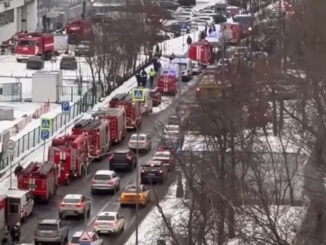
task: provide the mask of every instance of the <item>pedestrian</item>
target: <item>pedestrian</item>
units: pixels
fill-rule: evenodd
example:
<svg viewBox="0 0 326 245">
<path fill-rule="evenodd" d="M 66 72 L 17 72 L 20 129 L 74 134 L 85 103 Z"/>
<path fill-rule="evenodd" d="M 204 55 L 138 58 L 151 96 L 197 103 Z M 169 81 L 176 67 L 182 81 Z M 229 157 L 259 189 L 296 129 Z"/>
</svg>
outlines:
<svg viewBox="0 0 326 245">
<path fill-rule="evenodd" d="M 212 25 L 212 29 L 215 33 L 216 32 L 216 28 L 214 24 Z"/>
<path fill-rule="evenodd" d="M 212 31 L 213 31 L 211 27 L 210 26 L 208 32 L 210 35 Z"/>
<path fill-rule="evenodd" d="M 156 75 L 156 73 L 153 69 L 152 67 L 149 72 L 150 84 L 150 88 L 152 88 L 153 87 L 154 79 Z"/>
<path fill-rule="evenodd" d="M 147 79 L 147 74 L 145 70 L 142 70 L 141 75 L 141 85 L 139 86 L 146 87 Z"/>
<path fill-rule="evenodd" d="M 11 235 L 10 233 L 12 241 L 15 244 L 19 243 L 20 239 L 20 224 L 18 221 L 17 224 L 14 225 L 11 230 Z"/>
<path fill-rule="evenodd" d="M 200 40 L 204 40 L 206 37 L 206 33 L 203 31 L 201 31 L 200 34 Z"/>
<path fill-rule="evenodd" d="M 20 164 L 20 163 L 17 164 L 19 165 L 15 168 L 14 173 L 16 176 L 23 170 L 23 168 Z"/>
<path fill-rule="evenodd" d="M 155 49 L 155 55 L 159 56 L 160 58 L 160 49 L 158 44 L 156 44 Z"/>
<path fill-rule="evenodd" d="M 140 87 L 141 85 L 141 75 L 139 71 L 137 71 L 137 73 L 135 75 L 137 82 L 137 86 Z"/>
<path fill-rule="evenodd" d="M 176 57 L 174 53 L 172 53 L 170 57 L 170 62 Z"/>
<path fill-rule="evenodd" d="M 187 40 L 187 44 L 190 46 L 192 44 L 192 40 L 190 36 L 188 34 Z"/>
</svg>

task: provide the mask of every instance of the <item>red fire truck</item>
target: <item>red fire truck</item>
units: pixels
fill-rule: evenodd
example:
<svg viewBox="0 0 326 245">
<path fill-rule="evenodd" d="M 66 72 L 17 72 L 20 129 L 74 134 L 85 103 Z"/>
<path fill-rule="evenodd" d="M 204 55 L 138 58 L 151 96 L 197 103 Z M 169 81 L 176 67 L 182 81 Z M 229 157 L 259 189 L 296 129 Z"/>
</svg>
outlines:
<svg viewBox="0 0 326 245">
<path fill-rule="evenodd" d="M 110 138 L 110 126 L 108 121 L 104 120 L 96 119 L 97 120 L 89 119 L 85 119 L 73 126 L 72 133 L 75 135 L 85 134 L 88 138 L 89 147 L 88 149 L 88 153 L 90 158 L 98 159 L 102 157 L 104 153 L 108 152 L 111 143 Z"/>
<path fill-rule="evenodd" d="M 19 172 L 17 177 L 18 179 L 18 189 L 23 190 L 30 190 L 33 196 L 39 198 L 44 201 L 48 201 L 51 197 L 55 195 L 58 185 L 57 174 L 57 170 L 53 161 L 49 161 L 44 163 L 36 162 L 31 162 L 26 168 Z"/>
<path fill-rule="evenodd" d="M 140 103 L 136 103 L 132 102 L 132 99 L 130 94 L 118 94 L 112 98 L 110 102 L 109 103 L 109 107 L 116 108 L 121 108 L 121 107 L 125 108 L 126 114 L 126 128 L 134 130 L 136 127 L 140 127 L 142 120 Z"/>
<path fill-rule="evenodd" d="M 177 93 L 178 89 L 178 85 L 176 73 L 174 70 L 170 69 L 165 69 L 164 71 L 163 69 L 158 79 L 157 85 L 158 89 L 159 92 L 163 94 L 170 94 L 174 95 Z"/>
<path fill-rule="evenodd" d="M 49 147 L 49 152 L 48 157 L 49 161 L 53 161 L 57 165 L 58 171 L 58 179 L 59 183 L 65 183 L 67 186 L 70 182 L 70 179 L 73 178 L 82 177 L 85 173 L 87 167 L 89 163 L 88 152 L 88 137 L 83 134 L 74 134 L 52 139 L 52 146 Z"/>
<path fill-rule="evenodd" d="M 213 48 L 211 44 L 205 40 L 203 40 L 201 41 L 195 42 L 190 45 L 189 52 L 189 58 L 192 60 L 196 61 L 200 64 L 203 65 L 207 65 L 212 63 L 213 59 Z"/>
<path fill-rule="evenodd" d="M 227 43 L 236 44 L 238 44 L 240 40 L 240 33 L 239 24 L 237 23 L 228 23 L 226 22 L 221 24 L 221 28 L 223 35 L 223 36 Z"/>
<path fill-rule="evenodd" d="M 48 60 L 51 58 L 54 51 L 54 39 L 53 35 L 49 34 L 39 33 L 26 33 L 22 34 L 19 34 L 16 43 L 15 50 L 16 58 L 18 62 L 28 59 L 28 57 L 33 56 L 41 56 L 45 59 Z"/>
<path fill-rule="evenodd" d="M 6 220 L 7 214 L 7 197 L 5 196 L 0 196 L 0 242 L 4 243 L 7 238 L 7 218 Z"/>
<path fill-rule="evenodd" d="M 88 19 L 78 19 L 70 22 L 66 25 L 66 32 L 68 36 L 68 43 L 71 44 L 77 44 L 82 40 L 89 40 L 92 35 L 92 24 L 90 20 Z"/>
<path fill-rule="evenodd" d="M 117 143 L 121 141 L 126 135 L 126 116 L 125 109 L 123 108 L 102 108 L 92 115 L 100 119 L 105 119 L 109 121 L 110 126 L 110 130 L 111 142 Z"/>
</svg>

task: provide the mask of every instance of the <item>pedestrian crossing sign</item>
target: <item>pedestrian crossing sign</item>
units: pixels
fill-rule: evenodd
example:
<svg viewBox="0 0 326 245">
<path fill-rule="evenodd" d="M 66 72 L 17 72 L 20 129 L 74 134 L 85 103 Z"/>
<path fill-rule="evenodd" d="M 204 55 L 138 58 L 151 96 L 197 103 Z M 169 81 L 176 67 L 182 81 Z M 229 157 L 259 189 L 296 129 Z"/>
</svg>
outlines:
<svg viewBox="0 0 326 245">
<path fill-rule="evenodd" d="M 44 129 L 51 130 L 52 128 L 52 119 L 48 118 L 41 118 L 41 130 Z"/>
<path fill-rule="evenodd" d="M 145 101 L 145 90 L 140 88 L 136 88 L 138 89 L 134 89 L 132 92 L 132 101 Z"/>
</svg>

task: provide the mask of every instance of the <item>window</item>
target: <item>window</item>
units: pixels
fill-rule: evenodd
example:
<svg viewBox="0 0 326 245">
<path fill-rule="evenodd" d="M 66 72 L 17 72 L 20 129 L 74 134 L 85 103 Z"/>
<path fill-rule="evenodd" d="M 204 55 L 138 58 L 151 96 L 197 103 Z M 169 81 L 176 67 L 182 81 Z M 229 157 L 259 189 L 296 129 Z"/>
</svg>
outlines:
<svg viewBox="0 0 326 245">
<path fill-rule="evenodd" d="M 2 13 L 0 13 L 0 27 L 11 23 L 14 22 L 14 9 L 13 9 L 6 11 Z"/>
</svg>

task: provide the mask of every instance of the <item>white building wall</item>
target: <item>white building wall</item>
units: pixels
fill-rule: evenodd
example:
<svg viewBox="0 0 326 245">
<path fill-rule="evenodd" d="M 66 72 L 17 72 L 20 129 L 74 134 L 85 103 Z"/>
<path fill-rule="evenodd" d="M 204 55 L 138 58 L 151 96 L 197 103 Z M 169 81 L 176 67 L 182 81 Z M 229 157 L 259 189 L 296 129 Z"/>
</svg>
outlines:
<svg viewBox="0 0 326 245">
<path fill-rule="evenodd" d="M 7 40 L 11 37 L 16 33 L 21 31 L 22 27 L 27 28 L 28 31 L 34 31 L 36 30 L 37 22 L 37 0 L 30 0 L 26 1 L 26 7 L 25 5 L 25 1 L 23 0 L 9 0 L 7 1 L 11 4 L 10 5 L 9 7 L 5 7 L 4 2 L 6 1 L 0 1 L 0 13 L 2 13 L 9 10 L 14 9 L 14 21 L 5 25 L 0 25 L 0 43 L 5 40 Z M 22 25 L 22 13 L 24 13 L 24 10 L 26 14 L 27 13 L 26 23 Z M 23 9 L 23 8 L 27 8 L 28 9 Z"/>
</svg>

